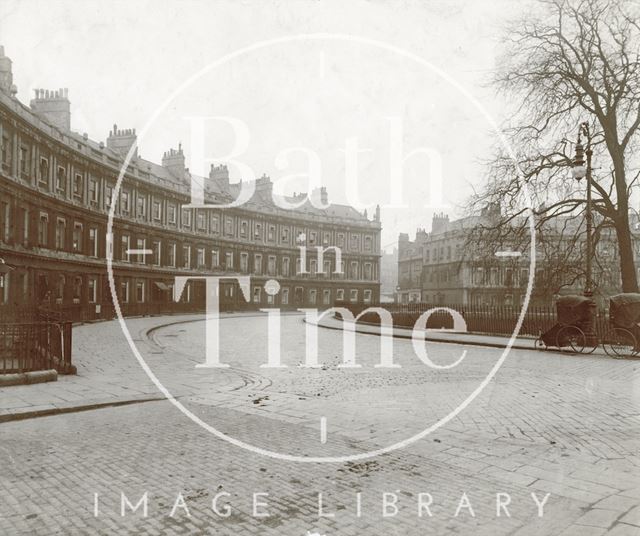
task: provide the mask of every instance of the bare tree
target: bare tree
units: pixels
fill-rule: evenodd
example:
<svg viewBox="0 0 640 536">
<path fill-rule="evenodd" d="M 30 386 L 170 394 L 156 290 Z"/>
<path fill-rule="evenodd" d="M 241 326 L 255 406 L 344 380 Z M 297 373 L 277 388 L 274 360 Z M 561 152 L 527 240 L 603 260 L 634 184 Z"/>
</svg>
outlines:
<svg viewBox="0 0 640 536">
<path fill-rule="evenodd" d="M 584 259 L 586 242 L 585 223 L 581 212 L 568 215 L 554 213 L 554 218 L 545 218 L 544 224 L 536 224 L 536 260 L 535 283 L 532 296 L 533 303 L 549 302 L 554 296 L 570 291 L 577 294 L 584 285 L 585 273 Z M 510 218 L 494 209 L 487 217 L 478 218 L 473 228 L 468 232 L 465 248 L 465 261 L 482 268 L 486 274 L 493 268 L 508 269 L 515 273 L 525 271 L 528 279 L 529 260 L 530 230 L 526 217 Z M 593 242 L 599 246 L 594 250 L 593 263 L 596 275 L 592 289 L 600 302 L 619 289 L 617 262 L 615 229 L 600 216 L 596 216 L 593 232 Z M 495 254 L 500 251 L 524 251 L 524 256 L 515 258 L 498 258 Z M 517 286 L 523 290 L 528 280 L 518 276 Z"/>
<path fill-rule="evenodd" d="M 638 149 L 640 120 L 640 32 L 638 6 L 626 0 L 539 0 L 532 11 L 510 25 L 504 39 L 505 52 L 492 82 L 514 112 L 504 129 L 515 155 L 500 147 L 488 167 L 489 180 L 486 188 L 474 196 L 471 207 L 475 210 L 490 203 L 499 203 L 502 212 L 498 220 L 483 226 L 493 241 L 498 237 L 513 243 L 514 236 L 526 232 L 525 184 L 533 206 L 537 230 L 541 231 L 555 218 L 582 219 L 586 200 L 586 185 L 571 178 L 570 171 L 579 122 L 587 121 L 593 134 L 593 208 L 599 216 L 599 227 L 613 227 L 617 241 L 623 292 L 638 292 L 629 214 L 631 193 L 638 179 L 638 171 L 633 162 L 634 149 Z M 576 240 L 584 230 L 582 225 L 571 225 Z M 554 242 L 547 240 L 548 248 Z"/>
</svg>

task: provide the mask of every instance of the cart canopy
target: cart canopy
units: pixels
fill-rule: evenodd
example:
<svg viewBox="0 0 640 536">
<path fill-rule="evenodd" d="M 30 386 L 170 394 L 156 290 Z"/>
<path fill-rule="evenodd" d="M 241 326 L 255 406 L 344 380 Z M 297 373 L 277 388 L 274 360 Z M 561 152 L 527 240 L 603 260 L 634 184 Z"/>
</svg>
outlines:
<svg viewBox="0 0 640 536">
<path fill-rule="evenodd" d="M 556 306 L 558 322 L 565 324 L 578 324 L 589 319 L 589 308 L 592 301 L 591 299 L 583 296 L 574 295 L 565 296 L 559 297 L 556 302 Z"/>
<path fill-rule="evenodd" d="M 624 293 L 610 297 L 610 319 L 613 324 L 617 326 L 629 329 L 635 327 L 640 320 L 640 293 Z"/>
</svg>

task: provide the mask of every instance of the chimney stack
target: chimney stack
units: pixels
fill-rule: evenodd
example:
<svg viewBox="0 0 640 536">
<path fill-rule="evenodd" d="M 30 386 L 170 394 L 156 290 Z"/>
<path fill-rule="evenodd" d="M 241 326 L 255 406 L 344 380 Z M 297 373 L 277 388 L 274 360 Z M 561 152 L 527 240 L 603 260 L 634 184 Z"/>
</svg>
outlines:
<svg viewBox="0 0 640 536">
<path fill-rule="evenodd" d="M 315 203 L 319 203 L 321 207 L 328 208 L 328 195 L 326 187 L 322 186 L 322 187 L 313 189 L 310 197 Z"/>
<path fill-rule="evenodd" d="M 320 200 L 322 205 L 324 206 L 328 205 L 328 195 L 326 187 L 322 186 L 320 189 Z"/>
<path fill-rule="evenodd" d="M 439 234 L 446 231 L 449 223 L 449 216 L 443 213 L 434 214 L 432 220 L 432 226 L 431 230 L 432 234 Z"/>
<path fill-rule="evenodd" d="M 62 88 L 57 90 L 35 89 L 35 98 L 31 100 L 30 105 L 33 112 L 52 125 L 62 131 L 68 132 L 70 129 L 70 102 L 68 98 L 68 88 Z"/>
<path fill-rule="evenodd" d="M 12 60 L 4 54 L 4 47 L 0 45 L 0 90 L 12 96 L 13 96 L 18 92 L 13 82 L 12 69 Z"/>
<path fill-rule="evenodd" d="M 133 154 L 133 159 L 138 158 L 137 143 L 137 135 L 135 129 L 119 129 L 115 123 L 112 131 L 110 131 L 107 140 L 107 147 L 116 152 L 124 159 L 133 145 L 137 145 Z"/>
<path fill-rule="evenodd" d="M 257 178 L 255 182 L 256 187 L 255 190 L 256 193 L 265 193 L 270 199 L 272 195 L 273 184 L 269 176 L 263 173 L 261 177 Z"/>
<path fill-rule="evenodd" d="M 209 179 L 218 183 L 220 189 L 224 191 L 229 191 L 229 173 L 227 165 L 221 164 L 217 166 L 215 164 L 211 164 L 209 175 Z"/>
<path fill-rule="evenodd" d="M 177 150 L 172 148 L 163 154 L 162 162 L 162 166 L 170 172 L 174 177 L 183 181 L 185 178 L 185 157 L 180 143 Z"/>
</svg>

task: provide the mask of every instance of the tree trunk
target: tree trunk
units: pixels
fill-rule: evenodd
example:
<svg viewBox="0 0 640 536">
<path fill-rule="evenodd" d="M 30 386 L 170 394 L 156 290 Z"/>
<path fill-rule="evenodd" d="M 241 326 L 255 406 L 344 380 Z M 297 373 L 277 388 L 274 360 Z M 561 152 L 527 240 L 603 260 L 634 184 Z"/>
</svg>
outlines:
<svg viewBox="0 0 640 536">
<path fill-rule="evenodd" d="M 636 270 L 634 260 L 633 244 L 629 227 L 629 222 L 628 211 L 623 213 L 620 213 L 615 226 L 618 241 L 619 251 L 620 267 L 622 283 L 622 292 L 638 292 L 638 287 Z"/>
<path fill-rule="evenodd" d="M 616 232 L 618 241 L 622 287 L 623 292 L 629 292 L 638 293 L 638 287 L 636 269 L 634 259 L 634 251 L 629 222 L 629 202 L 624 159 L 624 152 L 618 143 L 610 143 L 608 137 L 607 143 L 613 161 L 614 169 L 614 178 L 618 204 L 616 214 L 614 219 Z M 617 141 L 617 136 L 615 128 L 613 134 Z"/>
</svg>

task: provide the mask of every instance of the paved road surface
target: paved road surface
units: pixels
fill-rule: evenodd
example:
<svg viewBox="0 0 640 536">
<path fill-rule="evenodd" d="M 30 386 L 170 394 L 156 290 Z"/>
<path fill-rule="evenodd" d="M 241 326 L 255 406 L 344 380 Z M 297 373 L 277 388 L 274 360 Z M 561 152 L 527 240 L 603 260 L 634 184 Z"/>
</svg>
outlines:
<svg viewBox="0 0 640 536">
<path fill-rule="evenodd" d="M 243 534 L 306 535 L 307 531 L 330 535 L 443 534 L 538 534 L 561 535 L 640 534 L 640 392 L 638 385 L 640 362 L 514 350 L 492 382 L 470 406 L 443 427 L 405 448 L 366 460 L 328 464 L 287 462 L 259 455 L 222 441 L 191 422 L 167 401 L 155 402 L 0 424 L 0 534 Z M 450 413 L 483 379 L 501 353 L 495 349 L 436 344 L 426 346 L 431 358 L 439 364 L 451 363 L 466 349 L 467 355 L 459 367 L 445 371 L 425 367 L 413 354 L 410 341 L 394 341 L 394 355 L 402 369 L 374 369 L 379 359 L 379 338 L 365 335 L 358 336 L 358 369 L 339 369 L 340 339 L 333 330 L 320 331 L 321 369 L 301 369 L 295 366 L 304 360 L 304 327 L 299 316 L 282 319 L 283 370 L 259 368 L 266 359 L 266 324 L 263 317 L 223 319 L 223 360 L 231 365 L 229 369 L 195 369 L 202 360 L 203 323 L 173 323 L 187 318 L 130 319 L 130 328 L 152 370 L 189 411 L 227 435 L 262 448 L 298 456 L 341 456 L 365 453 L 405 439 Z M 75 331 L 75 348 L 80 376 L 45 385 L 4 388 L 0 393 L 0 407 L 32 400 L 47 404 L 97 399 L 158 394 L 135 361 L 115 323 L 84 326 Z M 122 492 L 135 505 L 146 490 L 148 494 L 147 518 L 142 511 L 121 513 Z M 214 513 L 211 501 L 220 492 L 219 511 L 229 502 L 229 517 Z M 535 503 L 549 493 L 542 518 Z M 180 506 L 169 516 L 180 493 L 190 513 Z M 335 517 L 318 517 L 318 493 L 325 511 Z M 326 442 L 322 442 L 320 422 L 324 416 L 327 426 Z M 509 505 L 496 516 L 496 497 Z M 93 507 L 98 493 L 98 516 Z"/>
</svg>

